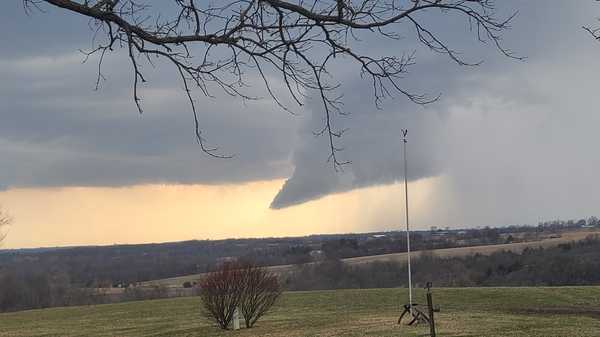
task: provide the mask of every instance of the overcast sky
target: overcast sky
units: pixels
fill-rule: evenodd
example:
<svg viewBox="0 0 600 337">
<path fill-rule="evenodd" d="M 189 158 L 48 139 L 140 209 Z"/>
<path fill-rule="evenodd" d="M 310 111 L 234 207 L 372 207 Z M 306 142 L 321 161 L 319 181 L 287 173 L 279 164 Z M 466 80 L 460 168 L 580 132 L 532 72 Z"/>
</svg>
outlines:
<svg viewBox="0 0 600 337">
<path fill-rule="evenodd" d="M 79 49 L 90 49 L 92 42 L 87 20 L 46 6 L 47 13 L 25 14 L 20 0 L 1 4 L 0 22 L 0 203 L 18 215 L 7 246 L 153 241 L 206 237 L 302 234 L 319 231 L 353 231 L 387 229 L 397 223 L 398 183 L 402 178 L 400 128 L 409 128 L 409 176 L 412 182 L 421 178 L 421 195 L 414 226 L 440 225 L 465 226 L 534 223 L 542 219 L 586 217 L 599 214 L 600 194 L 598 134 L 600 123 L 596 93 L 600 80 L 600 45 L 583 32 L 582 25 L 593 24 L 600 8 L 594 1 L 534 1 L 498 1 L 501 14 L 520 11 L 502 41 L 526 61 L 510 60 L 468 34 L 465 22 L 435 16 L 422 18 L 468 60 L 485 62 L 477 67 L 461 67 L 417 45 L 409 29 L 404 40 L 390 42 L 365 38 L 358 47 L 376 54 L 396 55 L 416 50 L 417 64 L 401 83 L 411 90 L 442 95 L 439 101 L 422 108 L 400 96 L 385 102 L 379 110 L 374 106 L 368 81 L 361 81 L 357 68 L 342 62 L 335 68 L 349 116 L 335 119 L 336 125 L 350 130 L 343 136 L 341 159 L 353 161 L 340 172 L 334 172 L 327 160 L 327 139 L 312 136 L 322 121 L 323 111 L 318 102 L 309 99 L 296 116 L 283 111 L 269 99 L 245 103 L 216 93 L 217 98 L 205 98 L 197 91 L 202 126 L 209 141 L 226 153 L 235 154 L 234 159 L 220 160 L 205 156 L 194 141 L 192 116 L 181 86 L 171 69 L 160 63 L 157 69 L 147 69 L 149 83 L 142 88 L 144 114 L 139 115 L 131 98 L 132 72 L 123 53 L 114 53 L 105 61 L 105 80 L 98 91 L 94 91 L 97 62 L 84 63 Z M 263 220 L 267 229 L 250 231 L 242 219 L 234 221 L 230 230 L 180 231 L 181 235 L 144 236 L 108 237 L 98 240 L 83 236 L 66 239 L 25 239 L 39 228 L 49 226 L 38 213 L 42 208 L 54 214 L 52 227 L 69 221 L 69 190 L 82 198 L 81 186 L 91 195 L 112 187 L 108 202 L 119 204 L 119 212 L 127 212 L 121 197 L 133 189 L 156 185 L 190 187 L 183 195 L 194 194 L 203 201 L 209 187 L 235 190 L 241 186 L 254 186 L 260 198 L 244 192 L 246 200 L 260 200 L 249 213 L 289 214 L 289 218 L 273 215 L 252 220 L 256 227 Z M 338 223 L 348 198 L 355 201 L 346 207 L 360 207 L 366 195 L 380 204 L 369 207 L 367 215 L 352 211 L 353 218 L 344 217 L 347 226 Z M 323 224 L 337 222 L 334 227 L 298 225 L 286 229 L 282 223 L 302 213 L 304 223 Z M 56 196 L 59 187 L 65 202 L 50 209 L 46 202 Z M 155 199 L 178 204 L 177 198 L 165 201 L 162 189 L 149 189 Z M 303 214 L 299 205 L 310 201 L 313 210 Z M 215 199 L 235 209 L 232 198 Z M 341 193 L 347 196 L 334 200 L 323 197 Z M 101 233 L 104 221 L 93 221 Z M 43 197 L 28 199 L 29 192 Z"/>
</svg>

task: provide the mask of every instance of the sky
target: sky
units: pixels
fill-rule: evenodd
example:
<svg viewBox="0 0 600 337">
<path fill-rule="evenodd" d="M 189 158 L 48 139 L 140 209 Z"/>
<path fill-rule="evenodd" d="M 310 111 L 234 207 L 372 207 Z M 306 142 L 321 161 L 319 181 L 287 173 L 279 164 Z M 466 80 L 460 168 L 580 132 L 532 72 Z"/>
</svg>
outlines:
<svg viewBox="0 0 600 337">
<path fill-rule="evenodd" d="M 478 67 L 459 67 L 444 57 L 419 46 L 409 28 L 398 26 L 403 39 L 391 42 L 374 38 L 362 39 L 356 47 L 376 54 L 395 55 L 414 51 L 417 63 L 401 82 L 412 90 L 442 96 L 436 103 L 421 107 L 400 96 L 384 101 L 380 109 L 375 108 L 369 82 L 361 80 L 357 67 L 342 61 L 334 68 L 349 115 L 333 120 L 340 127 L 350 130 L 343 136 L 341 159 L 353 161 L 337 173 L 327 161 L 327 139 L 313 136 L 322 121 L 323 111 L 314 97 L 308 97 L 303 107 L 295 109 L 296 115 L 281 110 L 270 98 L 244 102 L 216 92 L 211 99 L 194 92 L 205 137 L 224 152 L 236 155 L 230 159 L 214 159 L 202 153 L 194 139 L 191 111 L 174 72 L 165 64 L 145 68 L 149 81 L 140 90 L 145 113 L 139 115 L 131 97 L 132 73 L 125 54 L 116 51 L 104 61 L 105 82 L 95 91 L 97 64 L 93 59 L 86 62 L 79 50 L 95 46 L 87 19 L 45 6 L 45 12 L 25 13 L 20 1 L 4 2 L 0 14 L 0 188 L 0 204 L 15 219 L 3 244 L 4 248 L 152 242 L 237 237 L 283 236 L 401 229 L 404 225 L 401 127 L 409 129 L 409 184 L 412 227 L 424 229 L 433 226 L 469 227 L 490 225 L 535 224 L 540 220 L 582 218 L 598 214 L 600 195 L 597 100 L 600 46 L 580 27 L 600 18 L 600 5 L 592 1 L 535 0 L 497 2 L 500 16 L 519 11 L 502 43 L 526 60 L 520 61 L 502 56 L 489 45 L 478 43 L 462 21 L 434 15 L 422 18 L 469 61 L 485 61 Z M 283 91 L 280 79 L 272 77 L 275 92 Z M 264 96 L 258 84 L 248 90 Z"/>
</svg>

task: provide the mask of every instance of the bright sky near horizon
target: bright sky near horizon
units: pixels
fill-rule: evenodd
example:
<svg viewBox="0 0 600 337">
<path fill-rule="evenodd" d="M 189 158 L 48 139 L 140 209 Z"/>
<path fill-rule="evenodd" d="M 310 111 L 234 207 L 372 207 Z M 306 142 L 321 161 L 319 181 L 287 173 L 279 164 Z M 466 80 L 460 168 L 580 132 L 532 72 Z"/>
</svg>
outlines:
<svg viewBox="0 0 600 337">
<path fill-rule="evenodd" d="M 15 219 L 15 225 L 11 227 L 3 248 L 47 247 L 71 245 L 96 245 L 177 241 L 196 239 L 216 239 L 238 237 L 248 237 L 299 236 L 317 233 L 363 232 L 370 230 L 403 229 L 403 184 L 373 187 L 332 195 L 319 200 L 280 210 L 273 210 L 268 207 L 269 201 L 281 186 L 283 180 L 274 180 L 232 185 L 144 185 L 114 188 L 80 187 L 33 189 L 13 189 L 0 193 L 0 197 Z M 417 220 L 423 216 L 422 212 L 436 179 L 427 179 L 411 183 L 411 207 Z"/>
<path fill-rule="evenodd" d="M 15 218 L 3 248 L 154 242 L 213 238 L 304 235 L 315 233 L 358 232 L 397 229 L 403 227 L 402 159 L 400 128 L 409 128 L 409 173 L 413 227 L 535 224 L 538 220 L 581 218 L 598 215 L 600 197 L 597 89 L 600 85 L 600 46 L 581 27 L 600 18 L 600 4 L 594 1 L 530 0 L 496 1 L 500 17 L 519 11 L 502 43 L 527 60 L 518 61 L 502 56 L 490 46 L 478 43 L 465 22 L 437 14 L 422 20 L 471 62 L 486 61 L 478 67 L 462 67 L 418 45 L 412 31 L 398 25 L 403 40 L 362 39 L 356 47 L 383 56 L 415 51 L 417 61 L 401 84 L 411 91 L 442 95 L 439 101 L 421 108 L 401 96 L 382 103 L 382 110 L 374 108 L 370 82 L 360 80 L 358 67 L 342 61 L 333 68 L 350 115 L 334 119 L 337 127 L 350 130 L 340 139 L 341 159 L 353 162 L 337 173 L 327 161 L 327 139 L 312 134 L 322 126 L 323 108 L 310 97 L 292 116 L 267 99 L 245 102 L 230 98 L 215 90 L 213 99 L 194 93 L 204 134 L 211 144 L 236 157 L 221 161 L 202 154 L 194 140 L 191 112 L 180 84 L 169 67 L 157 61 L 155 69 L 144 64 L 149 83 L 139 88 L 145 113 L 139 115 L 131 97 L 131 67 L 123 51 L 107 55 L 100 91 L 94 91 L 98 59 L 83 64 L 80 50 L 93 47 L 87 19 L 44 5 L 45 12 L 24 13 L 21 1 L 7 1 L 0 5 L 0 184 L 0 205 Z M 258 96 L 267 96 L 255 77 L 248 79 Z M 285 88 L 274 78 L 273 89 L 278 93 Z"/>
</svg>

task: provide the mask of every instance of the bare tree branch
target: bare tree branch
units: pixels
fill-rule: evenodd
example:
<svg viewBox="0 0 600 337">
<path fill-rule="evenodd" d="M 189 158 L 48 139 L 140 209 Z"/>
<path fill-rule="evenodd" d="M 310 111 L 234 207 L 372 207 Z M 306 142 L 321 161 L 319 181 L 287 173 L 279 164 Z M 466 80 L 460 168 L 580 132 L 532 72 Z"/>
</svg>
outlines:
<svg viewBox="0 0 600 337">
<path fill-rule="evenodd" d="M 12 223 L 13 219 L 10 215 L 3 210 L 1 206 L 0 207 L 0 230 L 1 230 L 8 226 Z M 4 232 L 0 232 L 0 242 L 1 242 L 5 239 L 6 235 L 6 233 Z"/>
<path fill-rule="evenodd" d="M 411 92 L 401 80 L 409 67 L 415 63 L 414 53 L 396 56 L 374 56 L 361 53 L 352 48 L 360 31 L 395 40 L 400 39 L 399 24 L 406 23 L 413 27 L 416 40 L 433 51 L 447 56 L 459 65 L 476 65 L 480 63 L 466 60 L 423 22 L 421 14 L 437 11 L 438 15 L 453 16 L 469 24 L 473 33 L 482 42 L 490 41 L 495 48 L 508 57 L 519 59 L 501 44 L 501 33 L 507 29 L 514 15 L 504 19 L 497 18 L 492 0 L 232 0 L 213 2 L 194 0 L 173 0 L 169 6 L 177 11 L 168 17 L 141 0 L 23 0 L 26 8 L 38 8 L 45 3 L 91 18 L 97 27 L 97 31 L 105 35 L 105 42 L 85 55 L 99 54 L 99 66 L 97 84 L 102 80 L 101 64 L 106 53 L 117 48 L 126 48 L 131 62 L 133 81 L 133 99 L 140 113 L 143 111 L 137 86 L 146 81 L 139 63 L 158 58 L 169 61 L 177 71 L 193 113 L 196 139 L 204 152 L 217 157 L 229 157 L 218 154 L 217 149 L 206 145 L 206 140 L 202 135 L 197 108 L 190 89 L 194 85 L 207 97 L 215 86 L 229 95 L 249 99 L 257 99 L 244 90 L 252 74 L 263 81 L 266 91 L 282 109 L 292 112 L 292 108 L 282 103 L 267 76 L 273 72 L 279 74 L 292 101 L 301 106 L 307 96 L 317 92 L 324 111 L 323 127 L 314 134 L 327 136 L 329 144 L 329 160 L 336 170 L 349 162 L 338 158 L 340 148 L 337 142 L 344 132 L 335 127 L 335 118 L 345 114 L 342 108 L 336 75 L 329 72 L 331 62 L 340 57 L 354 62 L 363 76 L 371 81 L 376 105 L 395 92 L 418 104 L 427 104 L 437 100 L 437 96 L 430 96 Z"/>
<path fill-rule="evenodd" d="M 582 28 L 592 36 L 595 40 L 600 41 L 600 28 L 596 27 L 588 26 L 583 26 Z"/>
</svg>

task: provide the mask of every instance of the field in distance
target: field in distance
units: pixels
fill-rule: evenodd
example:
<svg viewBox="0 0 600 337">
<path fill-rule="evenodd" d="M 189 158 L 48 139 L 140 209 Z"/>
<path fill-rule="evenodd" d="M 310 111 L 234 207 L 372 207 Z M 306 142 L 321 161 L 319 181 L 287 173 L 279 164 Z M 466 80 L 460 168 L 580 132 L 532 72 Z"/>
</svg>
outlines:
<svg viewBox="0 0 600 337">
<path fill-rule="evenodd" d="M 140 337 L 144 336 L 165 337 L 260 336 L 282 337 L 337 336 L 355 337 L 360 336 L 424 336 L 428 329 L 424 326 L 414 327 L 396 325 L 401 303 L 405 303 L 406 289 L 370 289 L 366 290 L 346 290 L 284 293 L 279 303 L 253 329 L 234 331 L 221 331 L 200 315 L 200 298 L 193 297 L 79 307 L 57 308 L 0 314 L 0 336 L 21 337 Z M 562 287 L 558 288 L 446 288 L 434 289 L 434 302 L 441 305 L 441 311 L 436 318 L 439 336 L 456 337 L 479 336 L 496 337 L 513 336 L 536 337 L 559 337 L 572 336 L 585 337 L 600 336 L 600 287 Z M 425 294 L 419 289 L 415 298 L 422 303 Z"/>
<path fill-rule="evenodd" d="M 546 248 L 556 246 L 560 244 L 584 239 L 590 235 L 600 235 L 600 231 L 594 230 L 579 230 L 561 233 L 560 237 L 548 238 L 542 240 L 525 242 L 492 245 L 461 247 L 440 249 L 425 251 L 414 252 L 415 257 L 424 252 L 436 254 L 441 257 L 458 257 L 465 256 L 477 253 L 485 255 L 489 255 L 504 250 L 518 253 L 522 252 L 525 248 L 542 247 Z M 348 264 L 358 264 L 378 261 L 383 262 L 393 261 L 400 262 L 406 262 L 407 258 L 407 253 L 388 254 L 356 257 L 341 259 Z M 164 279 L 142 282 L 143 286 L 160 285 L 171 287 L 182 287 L 184 282 L 194 282 L 198 280 L 202 274 L 189 275 Z M 281 265 L 268 267 L 273 272 L 283 274 L 292 271 L 294 267 L 293 265 Z"/>
</svg>

